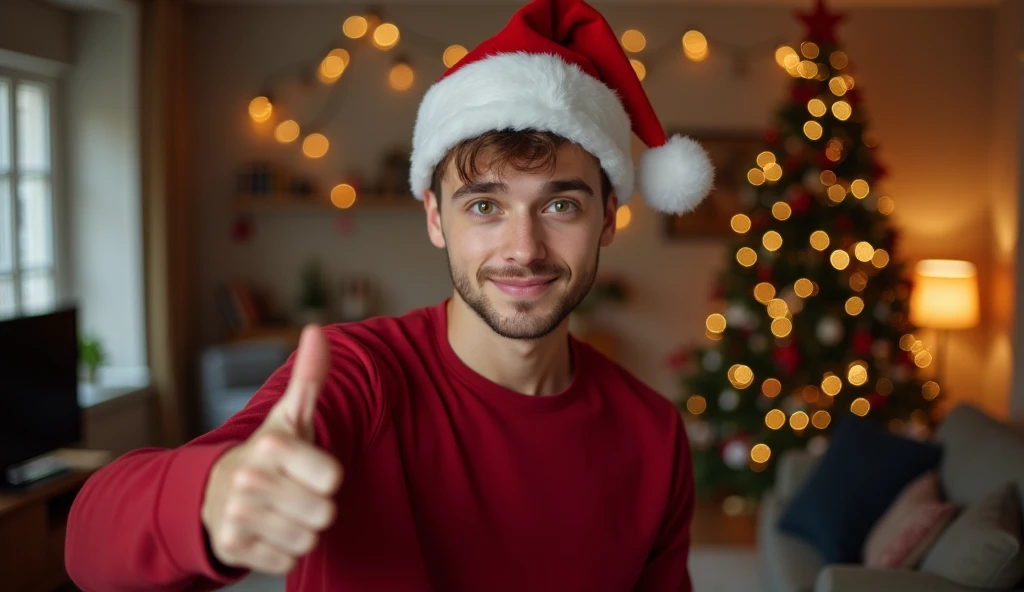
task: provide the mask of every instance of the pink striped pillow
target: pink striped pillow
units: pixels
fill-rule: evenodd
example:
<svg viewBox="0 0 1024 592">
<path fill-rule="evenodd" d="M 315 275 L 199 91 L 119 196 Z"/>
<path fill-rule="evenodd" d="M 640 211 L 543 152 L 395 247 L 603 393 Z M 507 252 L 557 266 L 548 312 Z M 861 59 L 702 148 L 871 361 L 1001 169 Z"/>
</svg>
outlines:
<svg viewBox="0 0 1024 592">
<path fill-rule="evenodd" d="M 915 568 L 943 530 L 955 517 L 957 510 L 956 505 L 940 500 L 938 477 L 934 471 L 923 475 L 904 488 L 883 516 L 872 529 L 866 541 L 863 552 L 865 563 L 870 568 Z"/>
</svg>

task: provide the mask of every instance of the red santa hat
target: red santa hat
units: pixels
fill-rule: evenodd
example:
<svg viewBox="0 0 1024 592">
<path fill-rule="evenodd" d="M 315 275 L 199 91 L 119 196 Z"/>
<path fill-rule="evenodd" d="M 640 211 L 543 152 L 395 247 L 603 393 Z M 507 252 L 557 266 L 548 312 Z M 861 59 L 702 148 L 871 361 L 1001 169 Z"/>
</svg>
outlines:
<svg viewBox="0 0 1024 592">
<path fill-rule="evenodd" d="M 581 0 L 534 0 L 517 12 L 504 29 L 472 50 L 431 86 L 420 105 L 414 130 L 410 175 L 411 191 L 420 200 L 429 187 L 434 169 L 452 147 L 493 130 L 533 130 L 553 132 L 581 146 L 599 160 L 622 205 L 631 199 L 635 181 L 644 200 L 660 212 L 683 213 L 694 209 L 713 187 L 713 168 L 705 150 L 692 139 L 680 136 L 667 137 L 631 64 L 607 22 L 599 12 Z M 631 152 L 631 130 L 647 145 L 635 173 Z"/>
</svg>

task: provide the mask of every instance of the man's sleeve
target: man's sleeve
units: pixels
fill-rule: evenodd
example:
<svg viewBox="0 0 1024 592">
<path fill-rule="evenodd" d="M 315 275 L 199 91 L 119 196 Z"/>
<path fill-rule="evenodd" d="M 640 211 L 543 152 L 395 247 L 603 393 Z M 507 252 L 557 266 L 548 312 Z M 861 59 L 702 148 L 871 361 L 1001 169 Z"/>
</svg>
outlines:
<svg viewBox="0 0 1024 592">
<path fill-rule="evenodd" d="M 148 448 L 127 453 L 89 478 L 73 503 L 68 521 L 65 548 L 65 565 L 73 581 L 84 590 L 110 592 L 125 590 L 212 590 L 242 578 L 248 572 L 213 564 L 200 514 L 209 471 L 225 451 L 245 440 L 259 426 L 287 387 L 295 358 L 294 354 L 274 373 L 243 408 L 220 427 L 176 449 Z M 331 365 L 325 387 L 318 400 L 316 421 L 316 444 L 337 456 L 344 466 L 354 461 L 370 442 L 383 416 L 383 394 L 373 361 L 363 347 L 333 327 L 326 330 L 331 347 Z"/>
<path fill-rule="evenodd" d="M 692 592 L 692 586 L 688 566 L 690 543 L 690 531 L 695 501 L 695 494 L 692 455 L 681 416 L 677 412 L 678 420 L 676 432 L 672 486 L 668 506 L 649 558 L 635 588 L 636 592 Z"/>
</svg>

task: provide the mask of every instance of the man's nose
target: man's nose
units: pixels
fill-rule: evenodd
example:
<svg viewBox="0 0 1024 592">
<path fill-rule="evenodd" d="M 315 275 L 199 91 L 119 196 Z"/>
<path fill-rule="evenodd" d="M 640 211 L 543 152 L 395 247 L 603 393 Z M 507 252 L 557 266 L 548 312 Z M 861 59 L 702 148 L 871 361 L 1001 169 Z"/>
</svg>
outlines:
<svg viewBox="0 0 1024 592">
<path fill-rule="evenodd" d="M 517 213 L 512 215 L 505 225 L 503 237 L 503 257 L 506 262 L 526 266 L 535 261 L 546 258 L 544 230 L 540 222 L 533 215 L 526 213 Z"/>
</svg>

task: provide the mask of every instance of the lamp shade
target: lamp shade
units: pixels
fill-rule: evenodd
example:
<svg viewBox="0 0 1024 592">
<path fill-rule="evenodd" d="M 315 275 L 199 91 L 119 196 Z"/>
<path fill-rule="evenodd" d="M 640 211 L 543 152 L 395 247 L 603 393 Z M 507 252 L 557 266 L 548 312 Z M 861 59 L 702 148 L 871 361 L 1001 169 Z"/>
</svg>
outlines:
<svg viewBox="0 0 1024 592">
<path fill-rule="evenodd" d="M 919 261 L 915 268 L 914 286 L 910 304 L 910 319 L 913 324 L 922 327 L 940 329 L 962 329 L 975 326 L 979 321 L 979 302 L 977 274 L 974 264 L 965 261 L 932 259 Z"/>
</svg>

